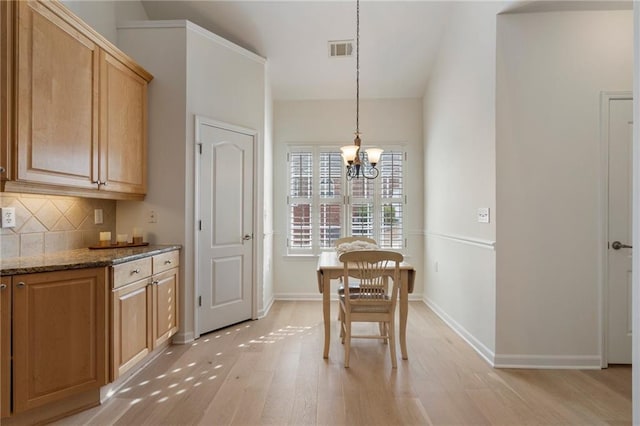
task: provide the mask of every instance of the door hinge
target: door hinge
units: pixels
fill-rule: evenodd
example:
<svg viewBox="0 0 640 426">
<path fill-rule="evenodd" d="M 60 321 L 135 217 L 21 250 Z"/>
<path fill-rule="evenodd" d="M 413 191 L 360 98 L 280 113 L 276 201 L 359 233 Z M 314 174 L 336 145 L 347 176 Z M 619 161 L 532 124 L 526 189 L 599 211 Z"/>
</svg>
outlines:
<svg viewBox="0 0 640 426">
<path fill-rule="evenodd" d="M 202 143 L 199 143 L 198 146 L 199 154 L 202 154 Z"/>
<path fill-rule="evenodd" d="M 198 306 L 201 307 L 202 305 L 202 296 L 198 296 Z"/>
<path fill-rule="evenodd" d="M 200 219 L 198 222 L 198 230 L 201 231 L 202 229 L 202 222 Z"/>
</svg>

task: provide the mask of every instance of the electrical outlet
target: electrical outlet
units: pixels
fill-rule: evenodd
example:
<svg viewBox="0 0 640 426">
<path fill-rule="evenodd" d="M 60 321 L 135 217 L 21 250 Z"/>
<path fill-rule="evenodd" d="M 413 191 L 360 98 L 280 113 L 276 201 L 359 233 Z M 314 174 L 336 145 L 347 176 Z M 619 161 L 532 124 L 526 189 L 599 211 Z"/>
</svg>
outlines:
<svg viewBox="0 0 640 426">
<path fill-rule="evenodd" d="M 490 209 L 488 208 L 478 208 L 477 211 L 477 221 L 480 223 L 489 223 L 490 221 Z"/>
<path fill-rule="evenodd" d="M 101 209 L 94 209 L 94 224 L 103 224 L 103 210 Z"/>
<path fill-rule="evenodd" d="M 2 224 L 2 228 L 12 228 L 16 226 L 15 208 L 11 207 L 1 208 L 1 214 L 2 218 L 1 222 Z"/>
<path fill-rule="evenodd" d="M 150 210 L 148 213 L 148 223 L 157 223 L 157 215 L 155 211 L 154 210 Z"/>
</svg>

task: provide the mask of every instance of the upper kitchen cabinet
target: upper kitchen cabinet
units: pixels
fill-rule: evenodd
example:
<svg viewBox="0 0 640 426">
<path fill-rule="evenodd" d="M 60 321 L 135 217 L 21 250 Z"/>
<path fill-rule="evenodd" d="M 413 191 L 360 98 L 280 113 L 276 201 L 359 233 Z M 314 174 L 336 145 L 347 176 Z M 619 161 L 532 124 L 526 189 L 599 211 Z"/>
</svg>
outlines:
<svg viewBox="0 0 640 426">
<path fill-rule="evenodd" d="M 106 190 L 124 193 L 146 194 L 147 162 L 147 80 L 114 57 L 101 51 L 100 72 L 101 83 L 100 98 L 101 103 L 100 110 L 100 181 Z"/>
<path fill-rule="evenodd" d="M 7 191 L 61 194 L 116 199 L 143 199 L 146 192 L 147 133 L 147 85 L 152 76 L 56 1 L 11 1 L 0 4 L 2 47 L 0 123 L 4 129 L 0 133 L 1 143 L 2 189 Z"/>
</svg>

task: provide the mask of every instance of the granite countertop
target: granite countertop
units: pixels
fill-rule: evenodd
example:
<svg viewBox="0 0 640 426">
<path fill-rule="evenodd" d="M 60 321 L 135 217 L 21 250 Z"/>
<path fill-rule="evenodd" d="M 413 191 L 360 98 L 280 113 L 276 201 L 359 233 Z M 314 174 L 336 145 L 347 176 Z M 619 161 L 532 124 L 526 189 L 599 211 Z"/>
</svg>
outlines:
<svg viewBox="0 0 640 426">
<path fill-rule="evenodd" d="M 4 276 L 31 273 L 56 271 L 63 270 L 110 266 L 182 248 L 180 245 L 149 245 L 137 247 L 100 249 L 96 250 L 86 248 L 59 252 L 37 256 L 0 259 L 0 276 Z"/>
</svg>

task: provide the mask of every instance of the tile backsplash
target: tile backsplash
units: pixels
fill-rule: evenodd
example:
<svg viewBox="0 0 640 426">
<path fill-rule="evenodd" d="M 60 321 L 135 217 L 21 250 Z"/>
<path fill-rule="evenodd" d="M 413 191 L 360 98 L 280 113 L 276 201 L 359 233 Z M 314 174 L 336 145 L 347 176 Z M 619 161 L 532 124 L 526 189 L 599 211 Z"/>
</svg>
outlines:
<svg viewBox="0 0 640 426">
<path fill-rule="evenodd" d="M 59 196 L 8 193 L 0 193 L 0 207 L 15 207 L 16 219 L 16 226 L 12 228 L 0 228 L 0 257 L 5 258 L 40 255 L 60 251 L 81 248 L 97 244 L 100 231 L 110 231 L 115 232 L 116 217 L 116 201 L 106 200 Z M 94 209 L 103 209 L 103 224 L 94 224 Z"/>
</svg>

